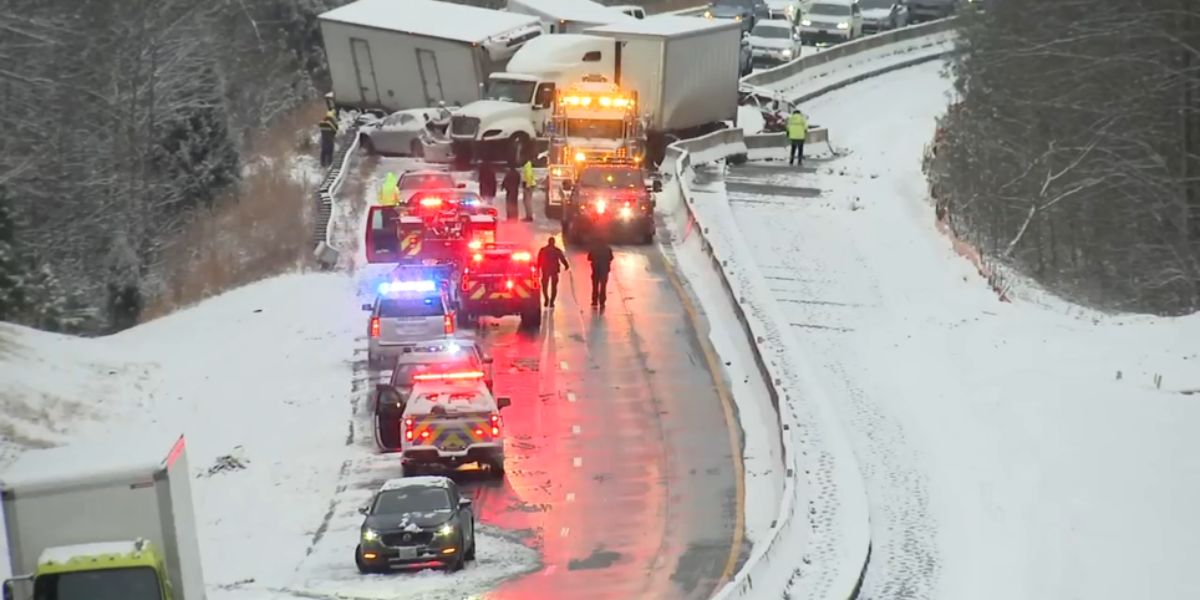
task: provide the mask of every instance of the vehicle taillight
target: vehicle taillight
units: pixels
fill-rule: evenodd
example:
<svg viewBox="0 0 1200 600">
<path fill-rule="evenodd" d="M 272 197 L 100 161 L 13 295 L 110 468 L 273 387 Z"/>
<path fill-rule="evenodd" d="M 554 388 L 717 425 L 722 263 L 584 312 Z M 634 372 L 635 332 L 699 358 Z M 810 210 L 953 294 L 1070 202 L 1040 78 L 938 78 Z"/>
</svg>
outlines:
<svg viewBox="0 0 1200 600">
<path fill-rule="evenodd" d="M 377 316 L 373 316 L 370 321 L 370 338 L 376 338 L 380 337 L 380 318 Z"/>
<path fill-rule="evenodd" d="M 602 214 L 606 213 L 607 206 L 607 202 L 603 199 L 597 199 L 594 204 L 595 209 L 597 213 Z"/>
<path fill-rule="evenodd" d="M 464 275 L 461 279 L 460 285 L 460 289 L 465 292 L 469 290 L 471 282 L 466 276 L 466 271 L 464 271 Z"/>
<path fill-rule="evenodd" d="M 514 286 L 514 282 L 511 279 L 506 281 L 506 288 L 511 290 Z"/>
<path fill-rule="evenodd" d="M 499 436 L 501 431 L 502 421 L 500 415 L 493 413 L 490 418 L 491 424 L 491 430 L 492 436 Z"/>
<path fill-rule="evenodd" d="M 432 198 L 427 197 L 421 199 L 420 203 L 422 207 L 430 208 L 434 208 L 441 207 L 443 203 L 443 199 L 434 197 Z"/>
<path fill-rule="evenodd" d="M 482 262 L 484 256 L 480 253 L 475 253 L 472 258 L 473 258 L 473 261 L 478 262 Z"/>
<path fill-rule="evenodd" d="M 415 424 L 412 418 L 406 418 L 404 419 L 405 441 L 412 441 L 414 437 L 414 428 Z"/>
<path fill-rule="evenodd" d="M 454 333 L 455 329 L 454 318 L 454 313 L 452 312 L 444 315 L 444 330 L 445 334 L 449 335 Z"/>
</svg>

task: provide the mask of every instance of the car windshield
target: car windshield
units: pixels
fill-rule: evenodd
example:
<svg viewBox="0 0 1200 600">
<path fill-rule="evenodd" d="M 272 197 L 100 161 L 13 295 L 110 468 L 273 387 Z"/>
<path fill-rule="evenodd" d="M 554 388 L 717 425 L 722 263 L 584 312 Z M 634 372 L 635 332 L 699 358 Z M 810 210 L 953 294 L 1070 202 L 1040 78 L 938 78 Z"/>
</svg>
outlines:
<svg viewBox="0 0 1200 600">
<path fill-rule="evenodd" d="M 447 490 L 440 488 L 419 488 L 415 487 L 408 489 L 382 491 L 377 497 L 371 511 L 371 515 L 414 513 L 421 513 L 451 510 L 450 496 Z"/>
<path fill-rule="evenodd" d="M 624 123 L 620 120 L 584 119 L 567 119 L 567 136 L 572 137 L 616 139 L 624 136 Z"/>
<path fill-rule="evenodd" d="M 711 5 L 715 8 L 734 9 L 738 9 L 746 7 L 748 3 L 746 0 L 717 0 Z"/>
<path fill-rule="evenodd" d="M 790 29 L 787 27 L 782 27 L 775 25 L 768 25 L 764 23 L 755 26 L 752 32 L 753 36 L 764 38 L 779 39 L 786 39 L 790 38 Z"/>
<path fill-rule="evenodd" d="M 632 169 L 587 169 L 579 176 L 579 186 L 584 187 L 604 187 L 614 189 L 623 188 L 644 187 L 645 181 L 640 171 Z"/>
<path fill-rule="evenodd" d="M 482 99 L 524 103 L 531 102 L 536 82 L 505 79 L 490 79 L 486 85 Z"/>
<path fill-rule="evenodd" d="M 849 5 L 839 4 L 820 3 L 813 4 L 808 13 L 815 15 L 842 16 L 848 16 L 852 13 Z"/>
<path fill-rule="evenodd" d="M 391 298 L 382 298 L 379 304 L 379 317 L 384 318 L 413 317 L 422 317 L 441 316 L 443 312 L 442 304 L 437 297 L 407 297 Z"/>
<path fill-rule="evenodd" d="M 896 0 L 860 0 L 860 4 L 862 8 L 871 9 L 889 9 L 894 5 Z"/>
<path fill-rule="evenodd" d="M 161 600 L 161 588 L 155 571 L 149 567 L 133 567 L 78 571 L 63 573 L 53 573 L 40 576 L 35 580 L 34 600 Z"/>
<path fill-rule="evenodd" d="M 398 188 L 403 189 L 434 188 L 454 188 L 455 184 L 452 177 L 447 174 L 407 174 L 402 177 L 398 183 Z"/>
</svg>

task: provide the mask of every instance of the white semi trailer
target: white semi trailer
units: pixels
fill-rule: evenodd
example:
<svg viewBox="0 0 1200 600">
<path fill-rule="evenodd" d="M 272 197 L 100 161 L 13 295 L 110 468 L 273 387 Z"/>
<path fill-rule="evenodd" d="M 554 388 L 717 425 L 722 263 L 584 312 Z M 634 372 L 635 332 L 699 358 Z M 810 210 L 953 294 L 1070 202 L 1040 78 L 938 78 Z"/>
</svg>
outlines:
<svg viewBox="0 0 1200 600">
<path fill-rule="evenodd" d="M 360 0 L 321 14 L 319 18 L 330 73 L 334 102 L 339 107 L 391 112 L 408 109 L 434 106 L 440 101 L 453 105 L 464 105 L 478 99 L 484 82 L 491 73 L 503 70 L 509 59 L 528 40 L 541 35 L 542 26 L 538 17 L 432 0 Z"/>
<path fill-rule="evenodd" d="M 184 437 L 177 435 L 141 434 L 24 453 L 0 477 L 0 488 L 12 573 L 16 576 L 4 582 L 5 599 L 52 598 L 56 600 L 206 600 L 193 507 Z"/>
<path fill-rule="evenodd" d="M 737 111 L 741 41 L 740 25 L 733 21 L 710 20 L 694 17 L 656 16 L 591 28 L 584 34 L 547 35 L 530 41 L 510 59 L 507 71 L 490 75 L 482 100 L 465 106 L 452 117 L 450 129 L 453 151 L 461 163 L 471 158 L 502 158 L 516 165 L 545 143 L 558 89 L 597 74 L 625 90 L 636 92 L 639 113 L 645 118 L 648 160 L 656 164 L 664 155 L 666 146 L 674 139 L 696 136 L 723 127 L 725 122 L 735 120 Z"/>
<path fill-rule="evenodd" d="M 552 34 L 559 33 L 578 33 L 589 28 L 634 19 L 631 16 L 614 7 L 607 7 L 591 0 L 507 0 L 505 9 L 509 12 L 528 15 L 536 17 L 541 21 L 544 33 Z"/>
</svg>

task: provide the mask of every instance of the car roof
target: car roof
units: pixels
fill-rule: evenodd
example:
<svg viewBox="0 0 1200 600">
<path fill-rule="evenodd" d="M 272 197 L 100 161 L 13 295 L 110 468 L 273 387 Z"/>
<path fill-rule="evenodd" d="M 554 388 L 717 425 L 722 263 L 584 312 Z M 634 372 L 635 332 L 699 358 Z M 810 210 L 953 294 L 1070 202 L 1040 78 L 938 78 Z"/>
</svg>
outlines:
<svg viewBox="0 0 1200 600">
<path fill-rule="evenodd" d="M 778 19 L 780 20 L 760 20 L 756 23 L 755 28 L 762 27 L 785 29 L 791 29 L 794 27 L 786 20 Z"/>
<path fill-rule="evenodd" d="M 420 170 L 416 170 L 406 171 L 400 175 L 400 178 L 418 176 L 444 176 L 449 178 L 453 176 L 449 172 L 445 171 L 429 169 L 424 169 Z"/>
<path fill-rule="evenodd" d="M 423 488 L 438 487 L 448 489 L 454 488 L 454 483 L 451 479 L 441 476 L 414 476 L 412 477 L 390 479 L 384 482 L 379 491 L 388 491 L 412 488 Z"/>
</svg>

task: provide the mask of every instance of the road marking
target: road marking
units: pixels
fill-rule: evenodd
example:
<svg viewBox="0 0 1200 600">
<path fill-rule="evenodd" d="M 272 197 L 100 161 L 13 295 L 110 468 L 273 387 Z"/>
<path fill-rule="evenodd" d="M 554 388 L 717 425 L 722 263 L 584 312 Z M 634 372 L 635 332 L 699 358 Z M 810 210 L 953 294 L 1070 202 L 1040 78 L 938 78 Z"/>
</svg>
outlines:
<svg viewBox="0 0 1200 600">
<path fill-rule="evenodd" d="M 573 461 L 573 465 L 577 468 L 582 466 L 582 462 L 583 462 L 581 457 L 574 457 Z"/>
<path fill-rule="evenodd" d="M 566 395 L 568 401 L 572 403 L 576 402 L 577 399 L 575 394 L 571 392 L 567 392 Z"/>
<path fill-rule="evenodd" d="M 566 501 L 569 502 L 574 502 L 576 497 L 575 493 L 571 492 L 566 494 Z"/>
<path fill-rule="evenodd" d="M 735 526 L 733 531 L 730 552 L 721 576 L 714 589 L 720 590 L 734 573 L 741 551 L 745 534 L 745 476 L 744 467 L 733 402 L 728 390 L 721 379 L 721 364 L 707 336 L 701 335 L 701 321 L 695 307 L 674 268 L 665 258 L 659 255 L 664 262 L 667 276 L 691 322 L 722 405 L 731 445 L 735 475 L 736 498 L 735 503 Z"/>
<path fill-rule="evenodd" d="M 567 537 L 569 534 L 570 529 L 567 527 L 562 527 L 560 530 L 560 536 L 563 537 Z"/>
<path fill-rule="evenodd" d="M 572 428 L 572 433 L 578 436 L 581 432 L 581 427 L 578 425 L 573 425 Z"/>
</svg>

